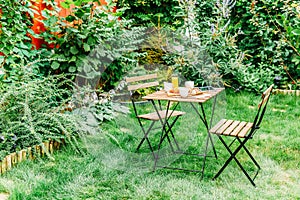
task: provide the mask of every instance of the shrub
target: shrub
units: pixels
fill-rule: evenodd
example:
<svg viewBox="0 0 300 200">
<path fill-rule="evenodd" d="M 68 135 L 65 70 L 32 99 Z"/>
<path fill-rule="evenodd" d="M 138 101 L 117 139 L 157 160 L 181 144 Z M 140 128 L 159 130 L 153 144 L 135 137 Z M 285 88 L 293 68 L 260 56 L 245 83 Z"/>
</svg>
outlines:
<svg viewBox="0 0 300 200">
<path fill-rule="evenodd" d="M 285 81 L 291 81 L 299 79 L 299 62 L 296 61 L 299 59 L 299 45 L 297 45 L 297 41 L 299 41 L 299 35 L 297 35 L 297 31 L 299 28 L 299 20 L 297 16 L 300 12 L 300 8 L 297 2 L 281 0 L 275 1 L 271 0 L 257 1 L 250 1 L 242 0 L 237 2 L 230 17 L 231 21 L 229 28 L 230 33 L 235 33 L 239 32 L 236 43 L 238 48 L 245 52 L 245 58 L 243 62 L 247 65 L 247 73 L 254 73 L 250 76 L 254 77 L 253 86 L 250 86 L 251 80 L 248 80 L 247 89 L 256 90 L 258 84 L 263 85 L 272 83 L 275 76 L 282 76 Z M 272 72 L 262 79 L 261 72 Z"/>
<path fill-rule="evenodd" d="M 73 84 L 66 75 L 38 76 L 34 73 L 34 63 L 17 67 L 19 76 L 17 77 L 9 83 L 5 83 L 0 89 L 0 93 L 2 94 L 0 101 L 0 132 L 1 136 L 0 147 L 1 156 L 6 155 L 7 153 L 37 144 L 41 145 L 45 141 L 50 139 L 55 140 L 59 140 L 63 139 L 76 147 L 77 139 L 78 135 L 83 132 L 80 127 L 78 121 L 81 116 L 75 116 L 73 113 L 66 111 L 66 106 L 71 99 Z"/>
<path fill-rule="evenodd" d="M 70 15 L 65 18 L 59 18 L 53 15 L 47 15 L 56 18 L 56 23 L 54 30 L 52 24 L 44 24 L 48 28 L 47 32 L 52 32 L 55 30 L 58 34 L 48 42 L 60 47 L 54 49 L 55 54 L 51 58 L 65 60 L 61 62 L 55 61 L 51 64 L 52 71 L 63 72 L 78 73 L 94 79 L 100 79 L 94 88 L 99 88 L 106 91 L 113 88 L 122 77 L 124 73 L 130 69 L 136 62 L 136 54 L 133 50 L 137 48 L 137 42 L 140 40 L 142 28 L 137 28 L 131 27 L 131 21 L 125 19 L 119 20 L 124 10 L 120 9 L 115 12 L 111 12 L 116 4 L 110 3 L 104 7 L 95 6 L 87 1 L 80 3 L 81 1 L 75 1 L 75 5 L 79 4 L 80 6 L 75 7 Z"/>
<path fill-rule="evenodd" d="M 155 25 L 160 24 L 166 25 L 167 24 L 170 26 L 177 27 L 182 24 L 182 18 L 177 15 L 178 11 L 178 0 L 150 0 L 146 1 L 132 0 L 118 0 L 118 7 L 127 8 L 124 13 L 123 17 L 128 20 L 134 20 L 134 24 L 138 26 L 146 26 L 146 27 Z"/>
<path fill-rule="evenodd" d="M 182 51 L 181 59 L 175 58 L 175 67 L 188 79 L 194 80 L 199 85 L 213 85 L 220 86 L 221 83 L 220 76 L 222 76 L 225 82 L 234 82 L 231 84 L 238 84 L 238 77 L 244 67 L 242 52 L 236 48 L 235 39 L 236 35 L 228 33 L 228 27 L 230 22 L 229 18 L 231 9 L 234 5 L 234 1 L 227 1 L 228 4 L 223 4 L 218 1 L 217 2 L 213 0 L 203 2 L 195 0 L 191 0 L 187 1 L 179 1 L 178 14 L 183 18 L 184 24 L 177 31 L 186 36 L 185 46 L 188 46 L 187 51 Z M 190 54 L 194 54 L 191 58 Z"/>
<path fill-rule="evenodd" d="M 26 0 L 27 1 L 11 0 L 13 1 L 0 0 L 1 9 L 0 16 L 0 68 L 4 68 L 8 73 L 5 75 L 10 76 L 10 72 L 14 73 L 14 69 L 17 64 L 22 63 L 26 63 L 34 61 L 34 60 L 49 57 L 52 53 L 46 46 L 41 48 L 37 50 L 32 44 L 31 37 L 40 38 L 40 35 L 36 34 L 31 28 L 33 24 L 32 23 L 32 19 L 36 11 L 33 8 L 32 1 Z M 49 62 L 45 61 L 42 63 L 36 63 L 39 65 L 44 66 L 36 69 L 36 73 L 43 74 L 47 74 L 49 71 Z M 43 0 L 49 5 L 56 6 L 49 0 Z M 54 37 L 52 33 L 49 33 L 48 38 Z"/>
<path fill-rule="evenodd" d="M 72 11 L 70 15 L 65 18 L 58 16 L 59 9 L 56 4 L 49 0 L 43 0 L 49 9 L 45 9 L 41 12 L 43 17 L 42 22 L 46 30 L 37 35 L 29 28 L 33 25 L 30 20 L 35 11 L 32 8 L 32 3 L 28 1 L 21 2 L 17 1 L 1 1 L 2 6 L 0 40 L 1 38 L 0 51 L 5 54 L 0 56 L 0 66 L 6 70 L 6 79 L 13 74 L 17 74 L 15 67 L 18 63 L 28 63 L 40 58 L 45 60 L 41 63 L 36 63 L 35 73 L 42 75 L 66 73 L 79 73 L 91 77 L 97 77 L 101 79 L 98 86 L 105 90 L 113 88 L 122 77 L 122 75 L 134 65 L 136 53 L 131 50 L 137 47 L 136 43 L 141 35 L 141 28 L 134 28 L 130 27 L 131 21 L 126 19 L 118 20 L 124 10 L 120 9 L 115 13 L 111 12 L 115 4 L 111 3 L 104 7 L 96 7 L 88 1 L 67 1 L 61 4 L 66 6 L 73 4 L 77 5 Z M 31 43 L 31 39 L 28 35 L 28 32 L 35 37 L 43 39 L 46 43 L 40 48 L 36 50 Z M 127 47 L 121 44 L 126 41 Z M 16 9 L 15 13 L 9 12 Z M 45 58 L 49 58 L 48 62 Z"/>
</svg>

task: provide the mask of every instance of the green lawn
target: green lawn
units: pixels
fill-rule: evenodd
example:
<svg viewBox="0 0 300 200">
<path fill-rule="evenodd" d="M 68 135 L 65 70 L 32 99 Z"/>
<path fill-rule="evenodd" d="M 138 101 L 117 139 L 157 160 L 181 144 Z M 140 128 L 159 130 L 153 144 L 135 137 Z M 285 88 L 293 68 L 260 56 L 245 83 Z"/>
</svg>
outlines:
<svg viewBox="0 0 300 200">
<path fill-rule="evenodd" d="M 86 140 L 89 145 L 84 155 L 75 154 L 71 148 L 66 147 L 54 154 L 55 160 L 41 159 L 21 163 L 15 168 L 0 177 L 0 193 L 10 195 L 9 199 L 151 199 L 273 199 L 300 199 L 300 156 L 300 139 L 299 135 L 300 125 L 300 116 L 299 97 L 291 96 L 272 95 L 267 112 L 261 128 L 250 142 L 248 146 L 256 159 L 260 164 L 262 168 L 255 181 L 258 187 L 254 188 L 242 173 L 233 161 L 215 182 L 212 178 L 229 154 L 223 148 L 219 141 L 215 140 L 219 159 L 208 158 L 203 180 L 199 179 L 201 174 L 161 169 L 151 172 L 148 167 L 152 164 L 150 157 L 143 160 L 134 151 L 135 145 L 138 141 L 136 136 L 128 132 L 127 128 L 123 128 L 122 133 L 118 132 L 113 123 L 105 125 L 104 129 L 109 130 L 110 136 L 109 142 L 102 136 L 92 140 Z M 227 104 L 226 113 L 227 118 L 251 120 L 255 113 L 259 97 L 245 92 L 236 94 L 227 90 L 226 97 Z M 198 160 L 193 157 L 183 158 L 174 157 L 174 163 L 179 165 L 183 163 L 185 167 L 195 168 L 199 167 Z M 194 151 L 197 146 L 203 147 L 203 140 L 192 137 L 189 150 Z M 193 125 L 188 123 L 194 120 L 189 117 L 178 122 L 189 127 Z M 247 157 L 243 153 L 239 157 L 243 164 L 248 163 Z M 150 156 L 146 149 L 142 149 L 140 155 Z M 178 133 L 179 140 L 187 139 L 185 135 Z M 130 155 L 132 160 L 123 157 L 124 152 Z M 223 110 L 220 115 L 226 116 Z M 187 131 L 182 129 L 179 133 Z"/>
</svg>

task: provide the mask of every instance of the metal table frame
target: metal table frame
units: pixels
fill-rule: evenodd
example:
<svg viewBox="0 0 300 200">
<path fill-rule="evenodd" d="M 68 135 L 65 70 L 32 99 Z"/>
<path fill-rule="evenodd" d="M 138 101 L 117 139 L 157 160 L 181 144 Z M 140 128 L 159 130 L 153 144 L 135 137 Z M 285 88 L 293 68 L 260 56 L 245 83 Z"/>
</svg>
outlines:
<svg viewBox="0 0 300 200">
<path fill-rule="evenodd" d="M 211 129 L 215 109 L 216 101 L 218 94 L 224 90 L 224 88 L 212 88 L 209 90 L 205 91 L 204 95 L 202 94 L 195 96 L 182 97 L 178 96 L 168 96 L 165 91 L 158 91 L 143 97 L 143 99 L 151 101 L 151 102 L 157 113 L 161 121 L 163 121 L 162 132 L 158 146 L 157 154 L 155 156 L 154 167 L 154 171 L 158 167 L 157 162 L 159 158 L 159 152 L 162 144 L 166 137 L 168 139 L 168 134 L 174 125 L 176 121 L 171 124 L 168 123 L 168 118 L 162 119 L 159 114 L 159 110 L 154 100 L 163 101 L 163 100 L 168 101 L 167 106 L 167 113 L 170 109 L 171 102 L 176 102 L 175 108 L 181 102 L 190 103 L 204 125 L 207 132 L 207 136 L 205 144 L 205 149 L 203 154 L 190 154 L 180 151 L 177 141 L 176 144 L 178 151 L 173 151 L 174 153 L 178 153 L 192 155 L 199 156 L 203 157 L 202 170 L 194 170 L 182 168 L 179 168 L 163 166 L 163 168 L 171 169 L 188 171 L 195 172 L 201 172 L 201 179 L 203 178 L 205 167 L 206 157 L 208 157 L 207 153 L 208 149 L 209 143 L 212 145 L 215 158 L 217 158 L 217 154 L 214 145 L 211 134 L 209 132 L 210 127 Z M 210 122 L 208 123 L 203 104 L 213 98 L 213 102 L 212 111 Z M 200 111 L 196 108 L 195 103 L 198 103 L 200 106 Z"/>
</svg>

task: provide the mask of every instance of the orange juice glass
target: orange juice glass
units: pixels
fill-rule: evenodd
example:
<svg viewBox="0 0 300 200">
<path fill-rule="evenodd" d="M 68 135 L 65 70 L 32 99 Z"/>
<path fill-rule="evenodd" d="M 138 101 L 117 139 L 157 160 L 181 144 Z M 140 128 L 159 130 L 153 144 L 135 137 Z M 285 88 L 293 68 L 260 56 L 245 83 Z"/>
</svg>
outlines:
<svg viewBox="0 0 300 200">
<path fill-rule="evenodd" d="M 172 77 L 172 81 L 173 89 L 177 89 L 179 85 L 178 77 L 177 76 L 173 76 L 175 77 Z"/>
</svg>

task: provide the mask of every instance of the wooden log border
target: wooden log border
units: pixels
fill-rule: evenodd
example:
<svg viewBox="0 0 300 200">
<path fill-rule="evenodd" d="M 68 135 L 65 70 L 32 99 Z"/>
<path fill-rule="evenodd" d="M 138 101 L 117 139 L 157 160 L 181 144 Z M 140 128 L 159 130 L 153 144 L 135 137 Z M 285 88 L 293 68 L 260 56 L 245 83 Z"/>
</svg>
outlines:
<svg viewBox="0 0 300 200">
<path fill-rule="evenodd" d="M 8 171 L 14 167 L 18 165 L 17 164 L 22 162 L 28 159 L 33 160 L 38 157 L 44 157 L 46 154 L 46 150 L 49 154 L 53 154 L 54 151 L 60 149 L 60 147 L 64 144 L 64 140 L 60 142 L 51 140 L 52 141 L 47 141 L 43 142 L 44 149 L 41 145 L 36 145 L 32 147 L 29 147 L 26 149 L 21 150 L 17 152 L 14 152 L 10 154 L 3 158 L 0 162 L 0 174 L 2 174 Z"/>
<path fill-rule="evenodd" d="M 279 89 L 275 89 L 274 92 L 274 94 L 277 94 L 290 95 L 300 96 L 300 90 L 293 90 Z"/>
</svg>

